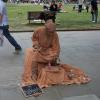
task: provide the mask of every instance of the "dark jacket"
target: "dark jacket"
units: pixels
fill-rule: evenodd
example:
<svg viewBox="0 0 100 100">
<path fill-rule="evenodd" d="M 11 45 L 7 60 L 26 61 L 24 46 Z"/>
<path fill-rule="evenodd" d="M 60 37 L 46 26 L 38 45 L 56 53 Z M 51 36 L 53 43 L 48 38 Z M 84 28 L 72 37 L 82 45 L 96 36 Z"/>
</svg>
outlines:
<svg viewBox="0 0 100 100">
<path fill-rule="evenodd" d="M 96 0 L 92 0 L 91 3 L 91 9 L 94 11 L 98 10 L 97 3 L 97 1 Z"/>
<path fill-rule="evenodd" d="M 57 4 L 52 4 L 50 7 L 50 11 L 56 11 L 54 12 L 58 11 L 58 9 Z"/>
</svg>

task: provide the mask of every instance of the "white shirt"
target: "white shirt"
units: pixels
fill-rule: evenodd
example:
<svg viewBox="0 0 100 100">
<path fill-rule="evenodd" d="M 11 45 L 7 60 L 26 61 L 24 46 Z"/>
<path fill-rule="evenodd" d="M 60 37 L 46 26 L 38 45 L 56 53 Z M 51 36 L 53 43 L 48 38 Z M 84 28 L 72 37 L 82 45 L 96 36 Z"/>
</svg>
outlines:
<svg viewBox="0 0 100 100">
<path fill-rule="evenodd" d="M 78 0 L 78 4 L 81 5 L 83 4 L 83 0 Z"/>
<path fill-rule="evenodd" d="M 7 25 L 8 25 L 8 20 L 7 11 L 5 3 L 1 0 L 0 1 L 0 13 L 3 17 L 2 16 L 2 21 L 0 22 L 0 26 Z"/>
</svg>

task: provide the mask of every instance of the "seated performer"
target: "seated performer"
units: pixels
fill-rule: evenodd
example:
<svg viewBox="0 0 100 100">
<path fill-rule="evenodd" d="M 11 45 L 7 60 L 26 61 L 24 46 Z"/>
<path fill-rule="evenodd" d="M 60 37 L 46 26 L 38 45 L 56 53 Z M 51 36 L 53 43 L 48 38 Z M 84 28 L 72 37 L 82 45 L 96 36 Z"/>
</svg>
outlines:
<svg viewBox="0 0 100 100">
<path fill-rule="evenodd" d="M 56 31 L 56 27 L 52 20 L 48 20 L 43 27 L 40 27 L 35 30 L 32 38 L 33 46 L 32 48 L 28 48 L 26 51 L 24 69 L 23 78 L 22 76 L 22 81 L 21 85 L 23 86 L 33 84 L 38 84 L 40 88 L 47 87 L 56 84 L 75 84 L 88 83 L 90 80 L 86 74 L 81 70 L 70 65 L 66 64 L 58 64 L 57 61 L 58 58 L 60 53 L 60 48 L 59 39 Z"/>
</svg>

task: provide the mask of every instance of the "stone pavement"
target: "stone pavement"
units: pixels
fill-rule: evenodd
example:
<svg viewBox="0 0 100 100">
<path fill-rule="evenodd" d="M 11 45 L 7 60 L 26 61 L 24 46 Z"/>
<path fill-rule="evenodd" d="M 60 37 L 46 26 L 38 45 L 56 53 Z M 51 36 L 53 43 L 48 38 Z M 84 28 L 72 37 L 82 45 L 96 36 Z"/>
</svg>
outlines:
<svg viewBox="0 0 100 100">
<path fill-rule="evenodd" d="M 20 82 L 23 69 L 24 55 L 25 49 L 32 46 L 31 40 L 32 32 L 14 33 L 12 34 L 18 42 L 22 45 L 23 51 L 23 53 L 16 55 L 12 52 L 14 52 L 14 49 L 6 39 L 5 39 L 3 47 L 0 47 L 0 100 L 76 100 L 74 99 L 66 99 L 66 97 L 72 97 L 76 96 L 91 95 L 93 94 L 100 98 L 100 86 L 99 88 L 100 82 L 100 39 L 100 31 L 71 31 L 65 32 L 67 31 L 63 32 L 58 32 L 60 40 L 61 48 L 61 52 L 60 56 L 61 60 L 62 63 L 66 63 L 77 66 L 85 71 L 89 76 L 92 80 L 90 83 L 82 85 L 66 85 L 68 86 L 62 85 L 54 86 L 43 90 L 44 92 L 44 94 L 38 97 L 36 97 L 24 98 L 20 90 L 19 91 L 18 83 Z M 93 99 L 96 100 L 98 99 Z"/>
</svg>

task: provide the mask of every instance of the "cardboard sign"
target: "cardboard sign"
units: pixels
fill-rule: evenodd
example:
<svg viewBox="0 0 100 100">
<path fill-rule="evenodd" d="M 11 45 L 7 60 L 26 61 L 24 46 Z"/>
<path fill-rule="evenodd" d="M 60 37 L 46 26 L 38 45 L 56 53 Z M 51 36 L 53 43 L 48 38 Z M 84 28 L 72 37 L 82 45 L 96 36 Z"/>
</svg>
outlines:
<svg viewBox="0 0 100 100">
<path fill-rule="evenodd" d="M 33 85 L 22 86 L 21 89 L 25 97 L 34 96 L 36 95 L 34 94 L 38 94 L 38 95 L 42 94 L 42 91 L 40 87 L 36 84 L 31 84 Z"/>
</svg>

